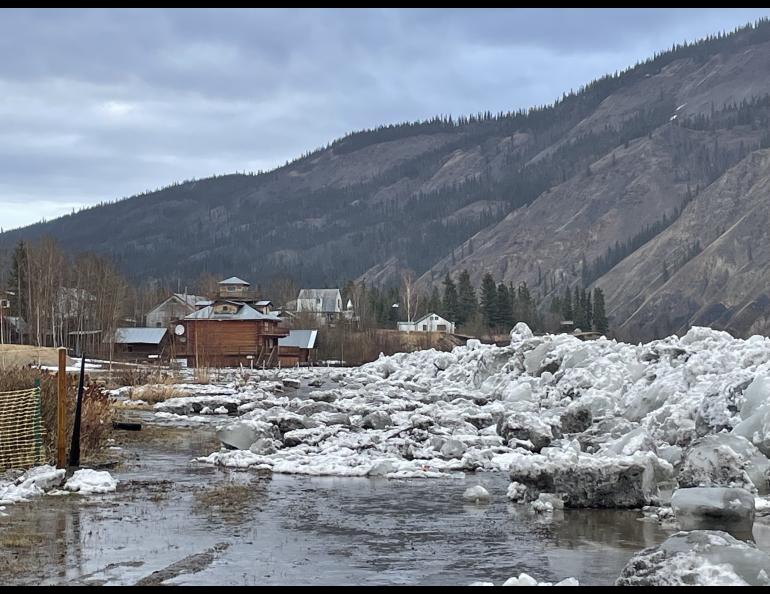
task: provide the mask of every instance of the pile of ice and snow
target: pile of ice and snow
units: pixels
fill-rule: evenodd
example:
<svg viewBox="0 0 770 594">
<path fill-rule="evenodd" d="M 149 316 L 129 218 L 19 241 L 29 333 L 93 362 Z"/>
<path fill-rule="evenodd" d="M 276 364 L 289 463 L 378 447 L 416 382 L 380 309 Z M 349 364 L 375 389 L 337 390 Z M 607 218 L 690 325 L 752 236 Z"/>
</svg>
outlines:
<svg viewBox="0 0 770 594">
<path fill-rule="evenodd" d="M 117 481 L 108 472 L 83 469 L 76 471 L 70 478 L 65 480 L 66 471 L 49 465 L 43 465 L 26 470 L 13 480 L 7 479 L 0 479 L 0 515 L 3 515 L 3 506 L 29 500 L 35 497 L 48 493 L 56 494 L 62 492 L 59 488 L 63 486 L 64 491 L 76 491 L 82 494 L 104 493 L 116 490 Z"/>
<path fill-rule="evenodd" d="M 665 503 L 666 493 L 678 487 L 727 487 L 744 489 L 756 497 L 769 493 L 770 449 L 770 339 L 756 336 L 744 341 L 707 328 L 694 328 L 681 338 L 674 336 L 646 344 L 632 345 L 604 339 L 583 342 L 568 334 L 535 336 L 521 323 L 511 333 L 511 346 L 498 347 L 473 341 L 448 353 L 431 350 L 397 354 L 354 369 L 325 371 L 315 390 L 305 390 L 315 370 L 282 370 L 272 386 L 254 381 L 233 385 L 227 394 L 207 394 L 156 404 L 158 412 L 183 416 L 197 414 L 196 407 L 224 407 L 238 418 L 218 432 L 225 448 L 198 461 L 226 466 L 315 475 L 383 476 L 392 478 L 452 476 L 467 471 L 507 471 L 515 485 L 512 499 L 535 502 L 541 494 L 554 494 L 570 507 L 638 507 Z M 298 395 L 281 380 L 300 379 L 305 391 Z"/>
<path fill-rule="evenodd" d="M 81 494 L 105 493 L 115 491 L 117 486 L 117 480 L 112 477 L 108 471 L 98 471 L 90 469 L 81 469 L 74 472 L 72 476 L 68 479 L 64 487 L 65 490 L 77 492 Z"/>
<path fill-rule="evenodd" d="M 633 556 L 622 571 L 615 585 L 628 586 L 735 585 L 770 586 L 770 555 L 758 549 L 752 544 L 734 538 L 725 532 L 705 530 L 676 533 L 658 546 L 645 549 Z"/>
<path fill-rule="evenodd" d="M 521 573 L 518 577 L 511 577 L 500 585 L 505 586 L 579 586 L 579 581 L 575 578 L 567 578 L 556 583 L 546 582 L 539 582 L 531 576 L 525 573 Z M 494 582 L 474 582 L 468 585 L 471 586 L 494 586 Z"/>
</svg>

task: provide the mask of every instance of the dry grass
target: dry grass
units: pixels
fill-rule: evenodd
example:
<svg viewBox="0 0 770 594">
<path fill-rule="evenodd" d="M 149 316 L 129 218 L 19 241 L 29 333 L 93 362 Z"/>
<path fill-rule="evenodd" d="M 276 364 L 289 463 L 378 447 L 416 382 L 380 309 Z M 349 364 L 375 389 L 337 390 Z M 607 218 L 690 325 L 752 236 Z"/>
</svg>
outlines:
<svg viewBox="0 0 770 594">
<path fill-rule="evenodd" d="M 54 348 L 44 347 L 39 347 L 28 345 L 6 345 L 0 345 L 0 370 L 31 365 L 36 366 L 42 365 L 47 366 L 58 366 L 58 350 Z M 67 365 L 74 364 L 73 359 L 67 358 Z"/>
<path fill-rule="evenodd" d="M 24 367 L 4 369 L 0 375 L 0 391 L 20 390 L 34 387 L 36 379 L 40 381 L 42 418 L 45 429 L 45 445 L 49 453 L 54 451 L 57 432 L 57 412 L 58 392 L 56 375 L 39 369 Z M 81 452 L 84 458 L 99 451 L 103 446 L 112 429 L 112 414 L 108 397 L 101 386 L 88 382 L 84 394 L 81 421 Z M 77 387 L 76 382 L 76 374 L 69 374 L 66 417 L 68 421 L 66 443 L 69 444 L 75 415 Z"/>
<path fill-rule="evenodd" d="M 258 481 L 247 484 L 230 482 L 218 485 L 203 491 L 196 491 L 193 509 L 196 513 L 208 516 L 224 522 L 241 522 L 244 516 L 252 514 L 255 509 L 261 511 L 260 504 L 264 501 L 266 496 L 264 484 Z"/>
<path fill-rule="evenodd" d="M 131 391 L 130 400 L 142 400 L 150 404 L 154 404 L 159 402 L 163 402 L 169 399 L 183 396 L 185 394 L 172 385 L 156 384 L 152 384 L 135 388 Z"/>
<path fill-rule="evenodd" d="M 0 549 L 6 548 L 25 549 L 31 549 L 41 544 L 43 540 L 43 536 L 35 533 L 26 533 L 13 530 L 9 531 L 4 530 L 0 532 Z"/>
</svg>

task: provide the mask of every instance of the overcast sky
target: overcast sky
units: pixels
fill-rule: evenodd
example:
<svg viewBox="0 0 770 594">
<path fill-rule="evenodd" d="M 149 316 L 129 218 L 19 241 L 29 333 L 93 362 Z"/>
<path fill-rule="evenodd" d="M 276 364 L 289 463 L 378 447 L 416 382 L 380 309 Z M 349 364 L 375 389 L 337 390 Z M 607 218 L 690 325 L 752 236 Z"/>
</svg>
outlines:
<svg viewBox="0 0 770 594">
<path fill-rule="evenodd" d="M 600 9 L 372 10 L 250 9 L 18 10 L 0 9 L 0 227 L 7 229 L 58 216 L 83 205 L 123 197 L 185 179 L 235 171 L 269 169 L 354 130 L 437 115 L 504 111 L 548 103 L 598 76 L 624 68 L 676 43 L 735 27 L 770 13 L 769 9 Z"/>
</svg>

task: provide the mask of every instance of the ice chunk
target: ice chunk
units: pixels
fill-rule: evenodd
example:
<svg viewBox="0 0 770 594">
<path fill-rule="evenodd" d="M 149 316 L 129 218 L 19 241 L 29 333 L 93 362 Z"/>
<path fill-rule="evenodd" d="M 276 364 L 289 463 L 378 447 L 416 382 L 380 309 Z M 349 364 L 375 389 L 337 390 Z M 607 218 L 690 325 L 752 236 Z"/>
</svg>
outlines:
<svg viewBox="0 0 770 594">
<path fill-rule="evenodd" d="M 498 432 L 501 437 L 508 441 L 518 440 L 521 441 L 530 441 L 533 445 L 533 451 L 538 452 L 543 448 L 549 446 L 553 438 L 553 434 L 551 426 L 543 421 L 539 415 L 528 413 L 516 413 L 505 419 L 501 419 L 498 425 Z"/>
<path fill-rule="evenodd" d="M 744 403 L 740 410 L 741 419 L 746 419 L 756 412 L 761 406 L 770 402 L 770 378 L 765 376 L 756 376 L 750 385 L 746 389 L 743 394 L 744 398 Z"/>
<path fill-rule="evenodd" d="M 83 494 L 102 493 L 112 492 L 116 490 L 117 482 L 107 471 L 97 471 L 90 469 L 81 469 L 76 471 L 64 486 L 64 490 L 75 491 Z"/>
<path fill-rule="evenodd" d="M 535 500 L 541 492 L 556 494 L 561 497 L 566 507 L 583 508 L 634 508 L 659 502 L 658 481 L 663 477 L 671 475 L 673 468 L 650 452 L 641 452 L 632 456 L 608 457 L 599 457 L 573 452 L 557 451 L 550 447 L 543 455 L 518 455 L 512 461 L 510 468 L 510 479 L 527 487 L 526 499 Z"/>
<path fill-rule="evenodd" d="M 525 340 L 533 337 L 533 332 L 526 323 L 522 322 L 517 322 L 510 333 L 510 337 L 511 345 L 517 344 Z"/>
<path fill-rule="evenodd" d="M 766 456 L 770 457 L 770 404 L 765 404 L 755 409 L 753 413 L 734 427 L 732 431 L 733 434 L 742 436 L 750 441 Z"/>
<path fill-rule="evenodd" d="M 512 577 L 505 581 L 502 585 L 505 586 L 539 586 L 538 582 L 532 577 L 525 573 L 521 573 L 518 578 Z"/>
<path fill-rule="evenodd" d="M 225 445 L 231 448 L 242 450 L 248 450 L 252 444 L 261 438 L 276 439 L 280 437 L 280 434 L 275 426 L 269 423 L 260 421 L 247 419 L 238 421 L 221 428 L 217 432 L 217 438 Z"/>
<path fill-rule="evenodd" d="M 738 535 L 751 535 L 755 514 L 754 496 L 744 489 L 723 487 L 694 487 L 675 490 L 672 497 L 671 504 L 680 526 L 685 530 L 704 529 L 725 530 Z"/>
<path fill-rule="evenodd" d="M 375 411 L 363 417 L 361 425 L 364 429 L 372 429 L 381 430 L 393 425 L 391 418 L 387 413 L 380 411 Z"/>
<path fill-rule="evenodd" d="M 767 576 L 770 572 L 770 555 L 758 549 L 752 544 L 738 540 L 723 531 L 696 530 L 687 532 L 678 532 L 659 545 L 645 549 L 633 556 L 625 566 L 615 584 L 620 586 L 738 585 L 770 586 Z"/>
<path fill-rule="evenodd" d="M 0 505 L 12 504 L 22 501 L 26 501 L 28 498 L 40 495 L 53 488 L 59 486 L 63 482 L 65 474 L 65 469 L 57 469 L 49 465 L 42 465 L 28 470 L 19 477 L 14 482 L 6 482 L 0 481 Z"/>
<path fill-rule="evenodd" d="M 479 503 L 480 502 L 487 502 L 490 498 L 489 492 L 481 485 L 476 485 L 465 490 L 463 494 L 463 500 Z"/>
<path fill-rule="evenodd" d="M 580 433 L 588 429 L 591 425 L 593 421 L 593 416 L 589 407 L 579 401 L 570 404 L 560 417 L 561 427 L 563 433 Z"/>
<path fill-rule="evenodd" d="M 693 443 L 685 453 L 681 469 L 677 478 L 680 487 L 713 486 L 740 487 L 763 494 L 768 492 L 768 478 L 770 474 L 770 461 L 754 446 L 745 438 L 735 434 L 720 433 L 703 437 Z"/>
</svg>

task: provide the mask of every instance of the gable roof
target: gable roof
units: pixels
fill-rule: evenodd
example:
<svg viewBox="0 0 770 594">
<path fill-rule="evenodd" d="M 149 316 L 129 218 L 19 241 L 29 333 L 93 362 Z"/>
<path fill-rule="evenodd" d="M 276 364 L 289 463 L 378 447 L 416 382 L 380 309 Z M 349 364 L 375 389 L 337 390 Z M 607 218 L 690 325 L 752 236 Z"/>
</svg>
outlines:
<svg viewBox="0 0 770 594">
<path fill-rule="evenodd" d="M 289 335 L 278 340 L 279 347 L 293 347 L 309 349 L 314 348 L 317 335 L 317 330 L 290 330 Z"/>
<path fill-rule="evenodd" d="M 237 277 L 234 276 L 219 282 L 218 284 L 223 285 L 225 284 L 230 285 L 240 285 L 249 286 L 251 284 Z"/>
<path fill-rule="evenodd" d="M 159 344 L 164 337 L 167 331 L 165 328 L 158 328 L 139 327 L 135 328 L 117 328 L 115 332 L 115 344 Z"/>
<path fill-rule="evenodd" d="M 192 310 L 196 307 L 196 303 L 202 300 L 206 300 L 206 298 L 200 296 L 178 293 L 174 293 L 162 302 L 150 310 L 147 315 L 152 315 L 155 311 L 160 309 L 171 301 L 175 300 L 188 307 L 188 309 Z"/>
<path fill-rule="evenodd" d="M 237 302 L 226 302 L 240 306 L 237 312 L 233 313 L 214 313 L 214 307 L 216 304 L 205 307 L 186 316 L 184 320 L 199 320 L 203 319 L 220 320 L 266 320 L 281 321 L 279 317 L 273 314 L 262 314 L 248 305 Z"/>
<path fill-rule="evenodd" d="M 437 314 L 434 312 L 429 312 L 420 318 L 412 322 L 400 322 L 403 323 L 407 323 L 418 324 L 434 315 L 438 317 L 439 319 L 449 323 L 451 323 L 450 321 Z"/>
<path fill-rule="evenodd" d="M 180 293 L 174 293 L 172 297 L 175 297 L 181 301 L 192 307 L 194 307 L 198 301 L 205 300 L 206 298 L 202 296 Z"/>
<path fill-rule="evenodd" d="M 268 300 L 262 300 L 255 303 L 256 306 L 263 306 L 272 305 L 272 301 Z"/>
<path fill-rule="evenodd" d="M 339 312 L 337 304 L 339 298 L 341 302 L 341 294 L 339 289 L 301 289 L 298 296 L 297 302 L 297 309 L 299 310 L 301 305 L 305 309 L 308 304 L 300 304 L 299 302 L 305 300 L 309 301 L 313 304 L 309 309 L 319 312 Z"/>
</svg>

